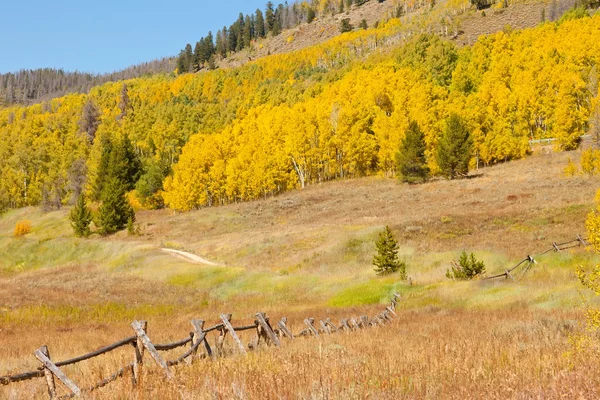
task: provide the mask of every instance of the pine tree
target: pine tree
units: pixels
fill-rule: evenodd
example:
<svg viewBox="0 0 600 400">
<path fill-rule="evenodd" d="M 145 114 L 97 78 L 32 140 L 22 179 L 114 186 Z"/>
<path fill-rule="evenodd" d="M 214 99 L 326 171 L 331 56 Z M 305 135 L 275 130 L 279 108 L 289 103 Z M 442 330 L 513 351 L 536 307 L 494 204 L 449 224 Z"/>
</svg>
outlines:
<svg viewBox="0 0 600 400">
<path fill-rule="evenodd" d="M 469 257 L 464 250 L 457 261 L 453 261 L 451 269 L 447 270 L 446 275 L 447 278 L 457 280 L 470 280 L 480 275 L 485 274 L 485 263 L 476 259 L 472 252 Z"/>
<path fill-rule="evenodd" d="M 101 153 L 99 162 L 97 167 L 98 171 L 95 177 L 92 188 L 91 197 L 94 201 L 100 200 L 104 187 L 108 170 L 109 170 L 111 154 L 113 145 L 108 134 L 104 133 L 106 134 L 100 135 L 100 139 Z"/>
<path fill-rule="evenodd" d="M 92 215 L 90 210 L 86 204 L 85 195 L 81 194 L 78 198 L 77 202 L 74 207 L 71 211 L 69 216 L 72 227 L 76 236 L 81 237 L 85 237 L 89 236 L 90 232 L 90 224 L 92 220 Z"/>
<path fill-rule="evenodd" d="M 265 15 L 266 24 L 266 28 L 267 32 L 272 32 L 275 24 L 275 14 L 274 7 L 273 3 L 270 1 L 267 3 Z"/>
<path fill-rule="evenodd" d="M 127 191 L 125 186 L 117 177 L 111 177 L 106 183 L 103 190 L 101 199 L 102 203 L 99 209 L 99 224 L 101 228 L 100 232 L 104 235 L 109 235 L 125 229 L 130 219 L 135 223 L 135 214 L 126 196 Z"/>
<path fill-rule="evenodd" d="M 443 175 L 448 179 L 453 179 L 459 176 L 465 176 L 468 172 L 470 159 L 471 159 L 473 147 L 473 142 L 466 124 L 460 116 L 452 113 L 446 122 L 446 128 L 438 144 L 437 151 L 437 161 Z"/>
<path fill-rule="evenodd" d="M 386 226 L 385 230 L 380 233 L 376 243 L 377 253 L 373 259 L 374 270 L 379 275 L 387 275 L 395 272 L 399 272 L 402 280 L 406 280 L 406 266 L 404 262 L 399 261 L 398 256 L 398 246 L 397 242 L 388 226 Z"/>
<path fill-rule="evenodd" d="M 256 38 L 263 38 L 266 36 L 265 29 L 265 23 L 264 16 L 261 10 L 257 8 L 255 15 L 255 34 Z"/>
<path fill-rule="evenodd" d="M 428 181 L 429 175 L 429 168 L 426 162 L 425 153 L 426 147 L 424 139 L 424 135 L 417 122 L 411 121 L 407 130 L 404 138 L 401 143 L 400 149 L 396 156 L 397 165 L 399 174 L 402 181 L 409 183 L 415 183 Z"/>
<path fill-rule="evenodd" d="M 125 186 L 126 190 L 133 190 L 137 181 L 140 177 L 142 172 L 142 166 L 140 160 L 136 154 L 128 135 L 124 135 L 118 142 L 111 146 L 109 160 L 105 173 L 108 178 L 118 178 Z"/>
</svg>

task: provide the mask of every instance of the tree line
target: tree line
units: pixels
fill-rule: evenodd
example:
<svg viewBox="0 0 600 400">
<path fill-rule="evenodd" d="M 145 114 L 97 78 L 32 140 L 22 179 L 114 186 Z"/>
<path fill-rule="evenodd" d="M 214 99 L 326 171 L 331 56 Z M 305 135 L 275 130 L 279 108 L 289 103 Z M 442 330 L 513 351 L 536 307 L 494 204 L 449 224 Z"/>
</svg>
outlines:
<svg viewBox="0 0 600 400">
<path fill-rule="evenodd" d="M 87 93 L 91 88 L 109 82 L 120 81 L 149 75 L 174 72 L 175 66 L 175 57 L 170 57 L 143 63 L 129 67 L 119 71 L 105 74 L 94 74 L 82 72 L 67 72 L 61 69 L 46 68 L 33 70 L 22 70 L 12 73 L 0 74 L 0 108 L 15 105 L 29 105 L 50 100 L 71 93 Z"/>
<path fill-rule="evenodd" d="M 187 210 L 255 199 L 326 181 L 378 174 L 419 182 L 432 176 L 461 177 L 466 169 L 527 156 L 530 139 L 556 137 L 559 149 L 575 149 L 582 134 L 595 125 L 599 105 L 596 66 L 600 60 L 600 43 L 595 35 L 600 27 L 600 16 L 585 16 L 542 25 L 532 30 L 502 32 L 480 38 L 474 46 L 461 48 L 432 34 L 412 35 L 409 41 L 383 54 L 367 55 L 409 28 L 395 19 L 371 29 L 350 32 L 322 44 L 291 53 L 270 56 L 235 69 L 219 69 L 202 74 L 162 75 L 108 83 L 92 88 L 88 94 L 72 94 L 41 104 L 0 109 L 0 209 L 42 204 L 48 210 L 75 203 L 81 194 L 99 206 L 104 203 L 102 192 L 112 165 L 136 165 L 135 171 L 119 178 L 129 202 L 135 207 Z M 119 147 L 127 162 L 117 162 L 111 149 Z M 450 145 L 463 143 L 455 150 Z"/>
<path fill-rule="evenodd" d="M 285 29 L 291 29 L 303 23 L 310 23 L 320 15 L 343 13 L 354 5 L 361 6 L 370 0 L 312 0 L 310 1 L 297 1 L 290 5 L 286 2 L 275 6 L 273 2 L 268 1 L 264 12 L 258 8 L 254 14 L 248 15 L 240 13 L 236 21 L 228 27 L 226 25 L 214 35 L 210 32 L 193 46 L 189 42 L 177 57 L 177 69 L 179 73 L 196 72 L 203 68 L 214 69 L 217 59 L 223 59 L 229 54 L 251 47 L 255 41 L 271 36 L 277 36 Z M 352 28 L 348 24 L 343 27 L 342 32 L 349 32 Z M 386 0 L 377 0 L 381 2 Z"/>
</svg>

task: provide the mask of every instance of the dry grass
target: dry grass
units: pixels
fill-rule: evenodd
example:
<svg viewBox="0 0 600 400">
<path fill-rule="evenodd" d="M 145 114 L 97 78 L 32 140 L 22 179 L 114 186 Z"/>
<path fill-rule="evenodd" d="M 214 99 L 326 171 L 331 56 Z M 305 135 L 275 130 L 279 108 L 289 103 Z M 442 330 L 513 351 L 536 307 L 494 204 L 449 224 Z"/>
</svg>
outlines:
<svg viewBox="0 0 600 400">
<path fill-rule="evenodd" d="M 298 340 L 277 351 L 260 351 L 244 359 L 234 357 L 177 370 L 179 388 L 168 387 L 152 367 L 147 372 L 157 383 L 144 386 L 144 398 L 475 398 L 596 398 L 598 393 L 597 358 L 566 356 L 569 335 L 581 320 L 579 285 L 573 273 L 574 266 L 598 264 L 598 258 L 581 250 L 542 257 L 533 271 L 521 282 L 451 282 L 443 277 L 448 264 L 463 248 L 477 253 L 492 273 L 556 241 L 569 240 L 582 231 L 586 213 L 591 209 L 599 179 L 579 176 L 567 179 L 561 176 L 567 157 L 576 158 L 577 153 L 559 154 L 542 151 L 527 159 L 480 170 L 470 180 L 433 182 L 413 187 L 378 177 L 328 183 L 270 199 L 183 214 L 158 211 L 139 213 L 142 236 L 133 238 L 121 233 L 109 238 L 76 239 L 68 227 L 67 210 L 45 214 L 34 208 L 12 211 L 0 217 L 0 374 L 19 372 L 37 367 L 32 351 L 46 343 L 54 359 L 63 359 L 87 352 L 130 335 L 132 319 L 148 319 L 151 339 L 161 343 L 184 337 L 192 318 L 212 319 L 222 312 L 232 312 L 236 321 L 249 321 L 257 310 L 290 318 L 297 333 L 301 320 L 307 316 L 336 318 L 373 313 L 395 290 L 404 294 L 402 317 L 391 327 L 347 336 L 341 335 L 315 340 Z M 373 240 L 386 223 L 400 239 L 402 257 L 408 261 L 412 286 L 392 276 L 377 278 L 372 270 Z M 124 351 L 65 370 L 84 387 L 130 362 L 130 351 Z M 0 398 L 25 398 L 44 396 L 43 381 L 0 387 Z M 191 264 L 160 252 L 161 247 L 179 248 L 225 264 L 222 268 Z M 98 393 L 99 397 L 133 398 L 127 379 Z M 32 220 L 34 228 L 27 237 L 13 238 L 14 223 L 24 219 Z"/>
<path fill-rule="evenodd" d="M 147 364 L 142 393 L 132 392 L 128 377 L 100 391 L 90 398 L 149 398 L 174 399 L 254 398 L 279 399 L 449 398 L 523 399 L 536 398 L 597 398 L 600 393 L 600 379 L 597 371 L 598 357 L 588 355 L 578 358 L 567 357 L 565 353 L 569 351 L 568 336 L 578 328 L 576 321 L 581 315 L 565 312 L 546 313 L 511 310 L 487 312 L 430 310 L 418 312 L 403 311 L 395 322 L 385 327 L 347 334 L 338 334 L 325 337 L 285 341 L 281 349 L 264 348 L 245 357 L 233 356 L 210 362 L 200 360 L 192 366 L 176 367 L 176 383 L 167 383 L 154 365 Z M 103 377 L 130 359 L 130 350 L 123 350 L 120 355 L 104 357 L 101 364 L 66 369 L 67 373 L 83 386 Z M 0 388 L 0 396 L 19 398 L 45 398 L 44 384 L 42 378 L 35 383 L 14 385 L 10 388 Z M 83 339 L 67 330 L 56 350 L 64 349 L 71 341 L 80 347 Z M 150 325 L 150 337 L 161 337 L 160 333 Z M 108 334 L 99 326 L 94 332 L 103 337 Z"/>
</svg>

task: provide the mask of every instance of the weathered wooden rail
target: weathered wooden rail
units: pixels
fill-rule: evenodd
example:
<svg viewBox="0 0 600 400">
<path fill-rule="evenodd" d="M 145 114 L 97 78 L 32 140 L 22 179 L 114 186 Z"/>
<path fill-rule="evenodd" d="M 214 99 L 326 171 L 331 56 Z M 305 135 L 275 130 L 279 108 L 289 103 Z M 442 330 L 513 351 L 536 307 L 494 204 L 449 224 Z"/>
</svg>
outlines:
<svg viewBox="0 0 600 400">
<path fill-rule="evenodd" d="M 397 315 L 396 310 L 400 296 L 396 292 L 389 306 L 381 313 L 372 318 L 361 316 L 357 318 L 342 319 L 339 325 L 335 325 L 330 318 L 318 321 L 321 329 L 316 328 L 314 318 L 304 319 L 305 329 L 294 335 L 287 324 L 287 319 L 283 316 L 274 329 L 267 314 L 261 312 L 256 314 L 254 323 L 236 327 L 232 325 L 232 314 L 221 314 L 220 318 L 222 322 L 204 329 L 205 320 L 192 320 L 191 324 L 193 329 L 186 338 L 171 343 L 161 344 L 154 344 L 147 335 L 147 321 L 133 321 L 131 325 L 135 335 L 81 356 L 58 362 L 52 360 L 47 346 L 42 346 L 33 353 L 41 364 L 37 370 L 13 375 L 0 376 L 0 384 L 5 385 L 45 377 L 48 392 L 50 399 L 64 399 L 76 397 L 95 391 L 123 377 L 127 374 L 131 375 L 132 388 L 139 387 L 142 383 L 142 371 L 144 363 L 144 353 L 148 353 L 155 363 L 163 372 L 166 379 L 173 380 L 174 375 L 170 368 L 184 362 L 190 363 L 198 359 L 212 359 L 226 355 L 223 349 L 226 336 L 231 336 L 239 354 L 245 355 L 248 350 L 256 349 L 262 341 L 268 346 L 279 347 L 285 337 L 290 340 L 300 337 L 316 337 L 341 332 L 350 332 L 386 324 Z M 104 355 L 128 345 L 134 347 L 133 362 L 121 368 L 111 375 L 91 387 L 82 389 L 62 371 L 61 367 L 72 365 Z M 159 353 L 177 349 L 189 345 L 191 347 L 175 360 L 167 360 Z M 238 332 L 256 330 L 256 339 L 246 347 L 238 336 Z M 67 394 L 58 397 L 55 379 L 58 379 L 68 390 Z M 211 332 L 218 333 L 215 351 L 211 348 L 207 336 Z M 197 354 L 201 350 L 202 354 Z"/>
<path fill-rule="evenodd" d="M 553 242 L 551 247 L 535 256 L 527 255 L 527 257 L 521 261 L 515 266 L 509 269 L 506 269 L 505 272 L 499 274 L 484 278 L 484 280 L 488 280 L 500 278 L 511 279 L 514 281 L 515 279 L 512 273 L 520 267 L 522 267 L 522 273 L 521 278 L 529 271 L 534 264 L 537 264 L 536 258 L 551 252 L 561 252 L 573 248 L 589 245 L 586 238 L 585 240 L 581 235 L 578 235 L 576 239 L 567 242 L 559 243 Z"/>
</svg>

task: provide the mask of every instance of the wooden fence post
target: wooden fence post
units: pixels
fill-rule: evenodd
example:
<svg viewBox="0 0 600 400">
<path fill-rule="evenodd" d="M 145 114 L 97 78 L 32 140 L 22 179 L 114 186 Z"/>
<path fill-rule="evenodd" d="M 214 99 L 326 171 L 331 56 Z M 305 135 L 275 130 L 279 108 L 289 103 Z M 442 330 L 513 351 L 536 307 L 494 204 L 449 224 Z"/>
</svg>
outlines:
<svg viewBox="0 0 600 400">
<path fill-rule="evenodd" d="M 174 377 L 167 364 L 163 358 L 160 355 L 150 340 L 146 333 L 146 329 L 144 329 L 144 324 L 139 321 L 134 321 L 131 325 L 138 338 L 138 347 L 140 342 L 154 360 L 163 370 L 165 374 L 168 379 L 173 379 Z"/>
<path fill-rule="evenodd" d="M 304 320 L 305 325 L 307 326 L 311 333 L 315 336 L 319 336 L 319 334 L 317 330 L 314 326 L 314 318 L 309 318 Z"/>
<path fill-rule="evenodd" d="M 323 330 L 323 333 L 330 334 L 331 334 L 331 332 L 329 328 L 323 320 L 320 320 L 319 322 Z"/>
<path fill-rule="evenodd" d="M 139 336 L 137 336 L 137 340 L 133 343 L 135 352 L 134 357 L 133 368 L 132 383 L 134 387 L 141 384 L 141 378 L 143 363 L 144 347 L 142 342 Z M 147 330 L 147 321 L 139 321 L 141 328 L 144 332 Z"/>
<path fill-rule="evenodd" d="M 54 378 L 54 376 L 50 370 L 44 366 L 44 376 L 45 376 L 48 388 L 48 392 L 50 399 L 54 399 L 56 396 L 56 388 Z M 40 349 L 41 353 L 47 357 L 49 359 L 50 359 L 50 355 L 47 346 L 43 345 Z"/>
<path fill-rule="evenodd" d="M 272 328 L 269 323 L 265 313 L 261 312 L 260 312 L 255 315 L 257 319 L 258 324 L 262 327 L 264 331 L 275 346 L 280 346 L 280 342 L 279 338 L 275 334 Z"/>
<path fill-rule="evenodd" d="M 35 351 L 34 354 L 39 361 L 43 364 L 44 372 L 48 385 L 49 394 L 51 398 L 56 398 L 56 390 L 53 376 L 55 376 L 77 397 L 81 395 L 81 391 L 77 385 L 72 381 L 50 360 L 47 346 L 43 346 L 43 347 Z"/>
<path fill-rule="evenodd" d="M 291 332 L 286 325 L 287 321 L 287 317 L 283 317 L 278 323 L 280 330 L 286 336 L 291 339 L 294 339 L 294 335 Z"/>
<path fill-rule="evenodd" d="M 388 306 L 387 308 L 386 306 L 386 310 L 394 316 L 397 316 L 397 314 L 394 310 L 393 308 Z"/>
<path fill-rule="evenodd" d="M 195 349 L 190 356 L 185 362 L 190 364 L 194 361 L 192 360 L 197 357 L 198 349 L 198 343 L 203 342 L 204 340 L 205 334 L 203 331 L 204 320 L 197 320 L 195 319 L 191 321 L 192 329 L 193 327 L 191 346 Z"/>
<path fill-rule="evenodd" d="M 228 330 L 226 329 L 224 325 L 223 325 L 220 330 L 220 334 L 217 338 L 217 343 L 216 348 L 217 346 L 217 352 L 218 356 L 222 356 L 223 354 L 224 341 Z M 227 314 L 225 316 L 227 320 L 231 320 L 232 316 L 232 314 Z"/>
<path fill-rule="evenodd" d="M 224 327 L 228 330 L 235 342 L 237 343 L 241 353 L 245 355 L 246 351 L 244 346 L 237 334 L 232 326 L 230 322 L 231 318 L 231 314 L 226 315 L 221 313 L 220 317 L 223 322 Z"/>
</svg>

